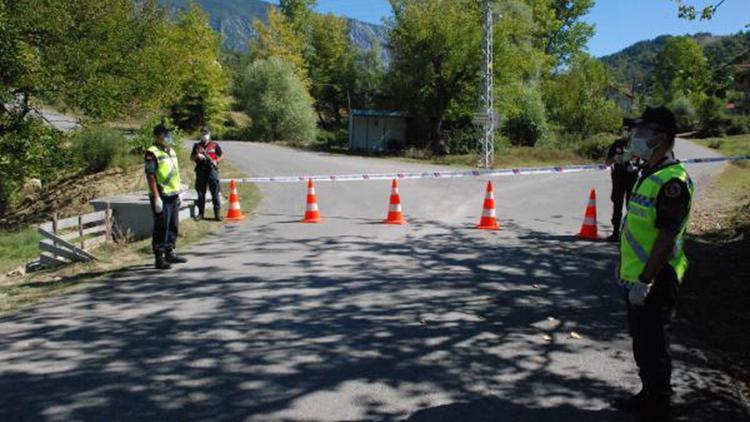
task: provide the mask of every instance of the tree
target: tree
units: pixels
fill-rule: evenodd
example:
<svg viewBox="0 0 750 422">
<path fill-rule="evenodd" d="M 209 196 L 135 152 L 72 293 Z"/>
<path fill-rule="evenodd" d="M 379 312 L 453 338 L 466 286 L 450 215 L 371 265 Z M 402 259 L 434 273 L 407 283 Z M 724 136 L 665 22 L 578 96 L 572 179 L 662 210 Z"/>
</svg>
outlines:
<svg viewBox="0 0 750 422">
<path fill-rule="evenodd" d="M 685 96 L 691 99 L 694 104 L 700 104 L 704 98 L 704 92 L 710 83 L 711 73 L 701 47 L 693 38 L 684 36 L 682 37 L 674 37 L 667 40 L 664 48 L 656 57 L 656 66 L 654 74 L 656 97 L 663 102 L 669 102 L 680 96 Z"/>
<path fill-rule="evenodd" d="M 238 100 L 252 121 L 250 129 L 254 137 L 262 141 L 289 141 L 299 143 L 307 142 L 315 138 L 315 120 L 312 100 L 304 84 L 296 75 L 294 65 L 275 56 L 266 60 L 262 59 L 251 64 L 244 72 L 243 81 L 238 91 Z"/>
<path fill-rule="evenodd" d="M 481 14 L 477 2 L 470 0 L 390 0 L 394 12 L 392 18 L 387 22 L 392 58 L 389 75 L 390 90 L 426 128 L 426 139 L 434 152 L 438 154 L 446 153 L 445 139 L 441 136 L 446 113 L 456 99 L 466 92 L 465 88 L 476 84 L 479 67 L 479 55 Z"/>
<path fill-rule="evenodd" d="M 349 79 L 347 83 L 351 87 L 351 91 L 350 95 L 353 108 L 370 108 L 374 107 L 377 100 L 382 94 L 383 85 L 386 73 L 385 66 L 381 56 L 382 52 L 378 42 L 371 38 L 369 50 L 356 50 L 349 75 Z"/>
<path fill-rule="evenodd" d="M 580 20 L 588 13 L 594 4 L 594 0 L 526 0 L 531 7 L 536 24 L 535 35 L 535 43 L 537 47 L 549 56 L 551 68 L 555 68 L 559 65 L 568 63 L 573 56 L 582 51 L 588 41 L 594 34 L 594 26 Z"/>
<path fill-rule="evenodd" d="M 306 83 L 308 79 L 308 69 L 303 54 L 304 43 L 295 30 L 285 15 L 273 7 L 269 6 L 267 23 L 265 24 L 256 19 L 253 23 L 256 34 L 250 41 L 251 60 L 268 59 L 275 57 L 280 58 L 293 65 L 295 73 L 299 79 Z"/>
<path fill-rule="evenodd" d="M 174 120 L 183 130 L 195 130 L 205 124 L 217 129 L 223 123 L 228 106 L 228 100 L 225 92 L 228 84 L 228 75 L 219 62 L 221 43 L 220 35 L 211 28 L 207 14 L 195 3 L 191 1 L 188 7 L 178 14 L 177 23 L 171 34 L 171 40 L 178 49 L 175 53 L 181 64 L 178 77 L 182 82 L 180 89 L 182 95 L 178 101 L 171 105 L 171 113 Z"/>
<path fill-rule="evenodd" d="M 600 132 L 612 132 L 620 126 L 622 114 L 617 105 L 605 96 L 610 86 L 610 79 L 604 64 L 595 58 L 581 54 L 574 58 L 569 69 L 563 73 L 555 76 L 545 84 L 545 100 L 549 114 L 556 124 L 568 132 L 585 138 Z"/>
<path fill-rule="evenodd" d="M 701 20 L 708 20 L 712 19 L 717 10 L 727 0 L 719 0 L 714 4 L 706 5 L 700 9 L 695 6 L 684 4 L 684 0 L 674 0 L 678 5 L 678 15 L 681 19 L 694 20 L 698 18 Z"/>
<path fill-rule="evenodd" d="M 325 126 L 341 126 L 342 120 L 340 111 L 348 105 L 347 91 L 351 91 L 350 74 L 354 59 L 354 52 L 349 40 L 345 19 L 329 14 L 324 15 L 313 15 L 310 35 L 310 48 L 315 53 L 308 57 L 307 61 L 311 82 L 311 94 L 316 99 L 315 107 L 319 117 L 319 121 Z"/>
</svg>

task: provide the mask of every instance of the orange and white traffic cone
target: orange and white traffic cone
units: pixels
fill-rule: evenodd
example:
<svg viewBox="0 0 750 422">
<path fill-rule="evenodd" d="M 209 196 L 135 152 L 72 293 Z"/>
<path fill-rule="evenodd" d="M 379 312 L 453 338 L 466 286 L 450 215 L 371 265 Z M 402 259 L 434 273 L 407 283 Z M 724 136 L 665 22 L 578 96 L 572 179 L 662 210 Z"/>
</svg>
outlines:
<svg viewBox="0 0 750 422">
<path fill-rule="evenodd" d="M 399 195 L 398 188 L 398 183 L 396 179 L 393 179 L 392 186 L 392 192 L 390 197 L 389 208 L 387 218 L 384 222 L 386 224 L 401 225 L 406 224 L 406 220 L 404 218 Z"/>
<path fill-rule="evenodd" d="M 232 178 L 229 185 L 230 190 L 229 201 L 229 208 L 225 219 L 229 221 L 237 221 L 245 219 L 246 217 L 241 211 L 240 201 L 235 181 Z"/>
<path fill-rule="evenodd" d="M 486 191 L 486 195 L 484 201 L 482 216 L 480 222 L 477 227 L 478 229 L 487 230 L 499 230 L 500 228 L 496 218 L 495 204 L 493 186 L 491 181 L 488 181 Z"/>
<path fill-rule="evenodd" d="M 308 190 L 306 202 L 306 207 L 305 216 L 302 222 L 305 223 L 317 223 L 323 221 L 319 211 L 316 194 L 312 179 L 309 179 L 308 184 Z"/>
<path fill-rule="evenodd" d="M 578 235 L 579 239 L 592 240 L 600 240 L 598 233 L 598 229 L 596 205 L 596 193 L 595 189 L 591 189 L 588 204 L 586 208 L 584 220 Z"/>
</svg>

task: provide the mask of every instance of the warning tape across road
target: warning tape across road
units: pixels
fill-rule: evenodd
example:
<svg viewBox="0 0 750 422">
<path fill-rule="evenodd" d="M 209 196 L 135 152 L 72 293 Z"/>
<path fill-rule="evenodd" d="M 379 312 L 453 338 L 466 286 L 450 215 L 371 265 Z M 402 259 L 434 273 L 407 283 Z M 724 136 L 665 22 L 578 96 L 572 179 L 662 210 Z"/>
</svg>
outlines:
<svg viewBox="0 0 750 422">
<path fill-rule="evenodd" d="M 530 175 L 574 173 L 610 170 L 610 166 L 598 164 L 590 165 L 564 166 L 529 168 L 499 169 L 484 169 L 457 171 L 435 171 L 357 174 L 297 176 L 258 177 L 232 179 L 238 183 L 297 183 L 311 179 L 316 182 L 342 182 L 387 180 L 398 179 L 402 180 L 415 179 L 444 179 L 474 177 L 492 177 Z M 700 158 L 681 160 L 682 164 L 695 164 L 750 160 L 750 155 L 724 157 Z M 221 179 L 221 182 L 228 183 L 231 179 Z"/>
</svg>

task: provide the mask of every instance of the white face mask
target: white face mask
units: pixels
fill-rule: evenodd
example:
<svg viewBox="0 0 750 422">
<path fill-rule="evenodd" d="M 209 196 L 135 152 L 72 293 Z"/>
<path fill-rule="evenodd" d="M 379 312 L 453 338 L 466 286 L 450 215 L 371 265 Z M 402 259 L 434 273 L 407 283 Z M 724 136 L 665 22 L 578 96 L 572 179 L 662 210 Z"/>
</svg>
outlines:
<svg viewBox="0 0 750 422">
<path fill-rule="evenodd" d="M 662 139 L 662 135 L 647 127 L 637 127 L 631 133 L 626 151 L 635 156 L 647 161 L 651 159 L 654 153 L 661 143 Z"/>
<path fill-rule="evenodd" d="M 202 135 L 201 139 L 203 143 L 208 143 L 210 140 L 210 135 L 206 134 L 204 135 Z"/>
<path fill-rule="evenodd" d="M 167 134 L 164 139 L 164 142 L 168 145 L 174 145 L 174 140 L 171 134 Z"/>
</svg>

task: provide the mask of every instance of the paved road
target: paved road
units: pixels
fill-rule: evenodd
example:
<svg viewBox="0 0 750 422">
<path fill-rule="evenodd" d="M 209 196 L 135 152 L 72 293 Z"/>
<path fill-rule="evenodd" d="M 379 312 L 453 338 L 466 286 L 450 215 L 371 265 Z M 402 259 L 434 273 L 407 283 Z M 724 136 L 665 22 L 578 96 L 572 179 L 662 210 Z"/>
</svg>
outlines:
<svg viewBox="0 0 750 422">
<path fill-rule="evenodd" d="M 392 227 L 379 224 L 386 215 L 389 182 L 320 183 L 317 187 L 324 224 L 298 224 L 304 207 L 305 184 L 262 185 L 264 200 L 251 220 L 230 226 L 185 253 L 190 263 L 173 272 L 159 273 L 145 266 L 110 276 L 104 286 L 54 300 L 31 311 L 0 319 L 0 419 L 169 420 L 405 420 L 610 421 L 629 420 L 606 408 L 609 398 L 635 390 L 638 383 L 630 357 L 621 293 L 611 279 L 617 250 L 613 244 L 580 242 L 572 236 L 579 230 L 590 187 L 598 189 L 600 221 L 610 216 L 608 173 L 496 178 L 496 193 L 502 230 L 493 234 L 472 229 L 481 212 L 485 181 L 474 179 L 402 181 L 402 199 L 409 225 Z M 421 170 L 429 167 L 392 161 L 300 152 L 269 145 L 223 143 L 232 161 L 251 175 L 284 175 Z M 685 402 L 702 389 L 729 385 L 721 373 L 694 366 L 691 350 L 677 344 L 676 381 L 679 401 Z M 701 190 L 716 166 L 704 164 L 690 168 Z M 707 151 L 680 143 L 681 157 L 705 156 Z"/>
</svg>

